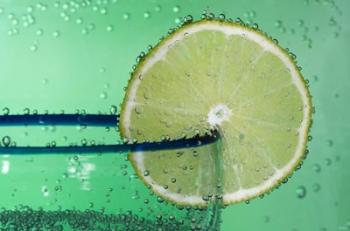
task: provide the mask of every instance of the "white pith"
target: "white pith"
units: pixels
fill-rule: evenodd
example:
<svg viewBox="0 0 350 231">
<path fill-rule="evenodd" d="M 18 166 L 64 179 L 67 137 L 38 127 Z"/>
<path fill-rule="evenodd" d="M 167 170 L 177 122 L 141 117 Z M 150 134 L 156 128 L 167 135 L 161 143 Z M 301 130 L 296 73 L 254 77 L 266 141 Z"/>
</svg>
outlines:
<svg viewBox="0 0 350 231">
<path fill-rule="evenodd" d="M 211 108 L 208 114 L 208 122 L 212 127 L 216 127 L 222 124 L 222 122 L 229 120 L 230 117 L 232 112 L 231 111 L 225 104 L 219 104 Z M 218 115 L 219 112 L 222 115 Z"/>
<path fill-rule="evenodd" d="M 151 55 L 144 64 L 141 70 L 134 74 L 137 76 L 142 75 L 148 71 L 155 63 L 164 57 L 167 52 L 169 46 L 176 41 L 182 40 L 187 34 L 191 34 L 205 30 L 220 31 L 228 35 L 239 35 L 244 37 L 259 44 L 266 52 L 270 52 L 278 57 L 290 71 L 292 78 L 292 82 L 298 90 L 302 98 L 304 104 L 303 111 L 303 119 L 298 130 L 299 135 L 298 142 L 294 155 L 287 165 L 280 169 L 276 169 L 274 174 L 269 178 L 258 186 L 253 188 L 241 188 L 237 191 L 230 193 L 223 194 L 223 199 L 225 203 L 231 203 L 248 199 L 258 195 L 267 190 L 275 185 L 293 169 L 303 154 L 304 146 L 308 130 L 309 112 L 310 108 L 307 90 L 295 66 L 287 55 L 272 42 L 263 36 L 253 31 L 242 27 L 223 24 L 219 24 L 214 22 L 206 22 L 182 29 L 181 32 L 174 35 L 157 48 L 156 52 Z M 169 192 L 159 185 L 149 176 L 143 177 L 147 183 L 151 185 L 153 190 L 167 198 L 179 203 L 190 204 L 205 204 L 201 196 L 193 195 L 187 195 Z M 128 97 L 125 104 L 123 121 L 121 123 L 124 129 L 126 138 L 132 138 L 129 130 L 130 124 L 131 113 L 133 109 L 138 87 L 142 81 L 138 78 L 135 78 L 131 85 Z M 141 173 L 145 170 L 143 161 L 144 155 L 140 152 L 135 152 L 133 157 L 138 169 Z M 219 120 L 209 112 L 208 117 L 208 122 L 213 125 L 223 123 L 223 119 Z M 224 119 L 228 118 L 231 112 L 225 109 L 227 113 Z"/>
</svg>

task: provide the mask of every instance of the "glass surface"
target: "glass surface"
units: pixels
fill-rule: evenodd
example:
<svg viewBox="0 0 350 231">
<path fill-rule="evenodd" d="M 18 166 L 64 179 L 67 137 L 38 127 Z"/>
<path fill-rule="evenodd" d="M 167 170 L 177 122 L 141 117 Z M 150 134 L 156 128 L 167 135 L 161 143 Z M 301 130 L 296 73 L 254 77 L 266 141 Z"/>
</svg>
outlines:
<svg viewBox="0 0 350 231">
<path fill-rule="evenodd" d="M 14 230 L 14 225 L 20 225 L 24 231 L 37 226 L 49 230 L 158 230 L 211 230 L 221 219 L 220 230 L 240 230 L 247 231 L 262 230 L 317 231 L 350 230 L 349 168 L 350 114 L 349 104 L 350 42 L 350 2 L 346 0 L 260 0 L 187 0 L 181 1 L 137 0 L 55 1 L 14 1 L 0 0 L 0 114 L 63 114 L 118 114 L 131 69 L 140 51 L 147 51 L 147 45 L 153 45 L 184 17 L 190 13 L 197 20 L 204 10 L 234 18 L 239 17 L 247 23 L 258 23 L 260 28 L 296 54 L 304 76 L 309 80 L 315 111 L 308 156 L 300 170 L 296 171 L 288 182 L 262 199 L 254 199 L 248 204 L 243 202 L 226 207 L 221 212 L 212 207 L 207 209 L 179 208 L 159 199 L 151 193 L 136 176 L 130 164 L 126 159 L 127 152 L 63 153 L 12 155 L 4 153 L 0 156 L 0 227 L 6 230 Z M 3 147 L 9 140 L 19 146 L 53 146 L 115 144 L 121 143 L 117 126 L 102 127 L 78 125 L 74 126 L 0 126 L 0 137 Z"/>
</svg>

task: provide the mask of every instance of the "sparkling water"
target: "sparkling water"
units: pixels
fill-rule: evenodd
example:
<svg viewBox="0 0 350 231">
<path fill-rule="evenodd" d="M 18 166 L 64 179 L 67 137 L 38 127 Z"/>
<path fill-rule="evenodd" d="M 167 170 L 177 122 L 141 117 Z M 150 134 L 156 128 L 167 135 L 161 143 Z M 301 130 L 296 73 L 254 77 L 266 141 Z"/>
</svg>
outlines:
<svg viewBox="0 0 350 231">
<path fill-rule="evenodd" d="M 132 0 L 10 1 L 0 0 L 0 115 L 71 114 L 85 115 L 89 114 L 118 115 L 131 69 L 141 51 L 147 52 L 148 46 L 153 45 L 172 28 L 180 24 L 185 16 L 191 15 L 198 20 L 204 10 L 215 13 L 218 17 L 237 18 L 266 32 L 296 55 L 303 74 L 310 85 L 315 111 L 308 156 L 301 167 L 286 184 L 262 198 L 229 206 L 219 211 L 214 206 L 207 209 L 174 206 L 153 195 L 138 178 L 127 159 L 127 152 L 102 152 L 88 153 L 80 152 L 65 154 L 52 152 L 48 154 L 29 153 L 15 156 L 4 153 L 0 156 L 0 226 L 5 230 L 58 230 L 216 230 L 228 230 L 253 231 L 257 230 L 318 231 L 350 230 L 349 168 L 350 112 L 347 101 L 350 97 L 350 50 L 349 1 L 345 0 L 254 0 L 188 0 L 184 1 Z M 37 126 L 0 126 L 1 147 L 22 146 L 42 146 L 52 148 L 59 146 L 92 146 L 122 143 L 117 126 L 96 127 L 79 124 L 72 126 L 59 126 L 45 124 Z"/>
</svg>

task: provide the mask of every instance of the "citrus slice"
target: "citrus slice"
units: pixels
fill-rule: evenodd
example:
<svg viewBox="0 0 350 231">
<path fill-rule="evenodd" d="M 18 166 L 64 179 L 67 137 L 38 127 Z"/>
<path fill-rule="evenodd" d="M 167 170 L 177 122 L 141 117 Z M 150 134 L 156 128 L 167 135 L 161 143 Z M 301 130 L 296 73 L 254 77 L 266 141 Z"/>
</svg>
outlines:
<svg viewBox="0 0 350 231">
<path fill-rule="evenodd" d="M 179 139 L 208 135 L 215 129 L 220 135 L 219 142 L 188 148 L 165 150 L 134 151 L 128 155 L 139 177 L 161 198 L 182 205 L 205 205 L 214 198 L 221 198 L 224 205 L 250 199 L 269 191 L 286 179 L 300 163 L 305 153 L 309 129 L 311 122 L 311 99 L 308 88 L 295 63 L 288 53 L 262 32 L 237 23 L 215 20 L 202 20 L 184 25 L 162 41 L 143 58 L 134 71 L 128 85 L 122 108 L 120 123 L 120 130 L 123 137 L 140 142 Z"/>
</svg>

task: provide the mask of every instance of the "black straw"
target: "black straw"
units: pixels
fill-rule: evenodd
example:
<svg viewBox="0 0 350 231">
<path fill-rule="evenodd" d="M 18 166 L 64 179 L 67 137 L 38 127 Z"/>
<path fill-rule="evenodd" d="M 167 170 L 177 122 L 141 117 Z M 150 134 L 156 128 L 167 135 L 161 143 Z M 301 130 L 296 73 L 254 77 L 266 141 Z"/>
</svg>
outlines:
<svg viewBox="0 0 350 231">
<path fill-rule="evenodd" d="M 0 126 L 14 126 L 29 125 L 34 126 L 39 125 L 81 125 L 83 124 L 89 126 L 117 126 L 119 121 L 119 115 L 115 115 L 83 114 L 39 114 L 35 115 L 4 115 L 0 116 Z"/>
<path fill-rule="evenodd" d="M 170 149 L 177 149 L 193 147 L 209 144 L 214 142 L 219 138 L 219 134 L 213 131 L 213 135 L 201 136 L 203 137 L 198 136 L 190 139 L 181 139 L 169 141 L 155 142 L 134 143 L 102 145 L 62 146 L 51 147 L 35 146 L 16 146 L 14 147 L 10 146 L 0 147 L 0 154 L 16 155 L 37 154 L 41 154 L 50 153 L 54 154 L 77 153 L 83 154 L 84 153 L 119 153 L 121 154 L 130 151 L 152 151 Z M 119 122 L 119 115 L 102 115 L 88 114 L 84 115 L 76 114 L 39 114 L 37 115 L 6 115 L 0 116 L 0 126 L 4 126 L 47 125 L 65 125 L 69 126 L 73 125 L 100 126 L 117 126 Z"/>
</svg>

